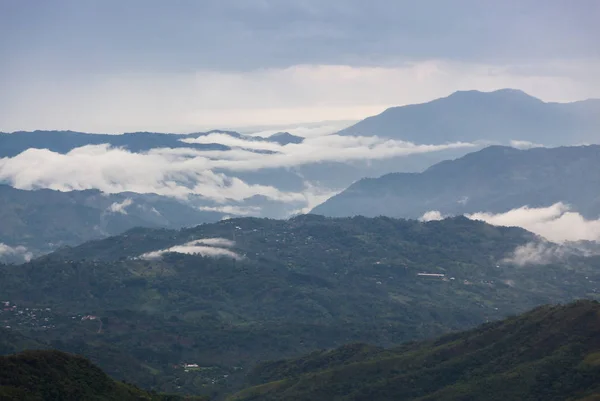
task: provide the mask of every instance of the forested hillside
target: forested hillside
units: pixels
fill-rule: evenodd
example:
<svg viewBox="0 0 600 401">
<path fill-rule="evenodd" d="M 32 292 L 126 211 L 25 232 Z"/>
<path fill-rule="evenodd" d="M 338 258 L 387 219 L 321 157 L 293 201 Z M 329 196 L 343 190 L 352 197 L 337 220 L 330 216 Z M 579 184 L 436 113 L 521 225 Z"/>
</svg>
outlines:
<svg viewBox="0 0 600 401">
<path fill-rule="evenodd" d="M 566 254 L 543 265 L 521 265 L 511 262 L 515 249 L 540 240 L 523 229 L 496 227 L 462 218 L 427 223 L 386 218 L 357 218 L 333 219 L 307 215 L 285 221 L 249 218 L 228 220 L 181 230 L 136 229 L 119 236 L 63 250 L 20 266 L 0 266 L 0 291 L 8 304 L 0 313 L 1 323 L 55 348 L 85 355 L 115 378 L 129 380 L 146 388 L 169 392 L 219 394 L 239 387 L 245 373 L 258 362 L 295 356 L 322 348 L 332 348 L 357 341 L 382 346 L 392 346 L 409 340 L 429 338 L 525 311 L 540 304 L 598 296 L 598 258 Z M 185 372 L 184 363 L 197 364 L 202 368 Z"/>
<path fill-rule="evenodd" d="M 566 306 L 544 306 L 517 317 L 483 325 L 473 330 L 449 335 L 430 341 L 406 344 L 400 347 L 387 350 L 359 345 L 347 346 L 331 351 L 315 352 L 299 359 L 270 363 L 258 367 L 251 376 L 256 386 L 230 397 L 228 401 L 327 401 L 331 400 L 350 401 L 434 401 L 479 400 L 493 401 L 512 400 L 532 401 L 597 400 L 600 396 L 600 305 L 596 302 L 580 301 Z"/>
<path fill-rule="evenodd" d="M 27 351 L 19 354 L 4 356 L 0 356 L 0 399 L 4 401 L 35 401 L 50 400 L 73 401 L 145 401 L 202 401 L 206 398 L 172 396 L 146 392 L 132 385 L 116 381 L 110 378 L 87 360 L 81 357 L 56 351 Z"/>
</svg>

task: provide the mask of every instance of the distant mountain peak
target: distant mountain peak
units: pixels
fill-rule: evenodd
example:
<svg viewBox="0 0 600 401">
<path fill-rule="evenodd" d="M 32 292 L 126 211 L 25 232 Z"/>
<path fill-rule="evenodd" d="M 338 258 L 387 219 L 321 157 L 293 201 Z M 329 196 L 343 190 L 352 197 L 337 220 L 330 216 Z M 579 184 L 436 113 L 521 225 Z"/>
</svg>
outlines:
<svg viewBox="0 0 600 401">
<path fill-rule="evenodd" d="M 302 137 L 293 135 L 288 132 L 279 132 L 265 138 L 271 142 L 276 142 L 282 145 L 286 145 L 291 143 L 296 144 L 302 143 L 305 139 Z"/>
<path fill-rule="evenodd" d="M 463 99 L 468 98 L 476 100 L 481 99 L 500 99 L 508 101 L 533 101 L 541 103 L 545 103 L 543 101 L 519 89 L 508 88 L 498 89 L 499 90 L 490 91 L 468 90 L 454 92 L 445 99 L 457 99 L 461 98 Z"/>
</svg>

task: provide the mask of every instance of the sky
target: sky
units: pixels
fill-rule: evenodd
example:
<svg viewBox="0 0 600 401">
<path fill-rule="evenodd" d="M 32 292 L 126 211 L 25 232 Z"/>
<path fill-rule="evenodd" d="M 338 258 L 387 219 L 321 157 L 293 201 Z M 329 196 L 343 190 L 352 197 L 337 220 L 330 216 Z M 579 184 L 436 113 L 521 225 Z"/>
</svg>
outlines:
<svg viewBox="0 0 600 401">
<path fill-rule="evenodd" d="M 187 132 L 207 129 L 296 124 L 321 121 L 356 120 L 378 113 L 391 106 L 423 102 L 465 89 L 491 90 L 508 87 L 521 89 L 546 101 L 571 101 L 600 96 L 600 47 L 596 41 L 600 34 L 600 2 L 593 0 L 515 0 L 493 1 L 469 0 L 368 0 L 177 0 L 169 1 L 147 0 L 0 0 L 0 131 L 59 129 L 113 133 L 136 131 Z"/>
</svg>

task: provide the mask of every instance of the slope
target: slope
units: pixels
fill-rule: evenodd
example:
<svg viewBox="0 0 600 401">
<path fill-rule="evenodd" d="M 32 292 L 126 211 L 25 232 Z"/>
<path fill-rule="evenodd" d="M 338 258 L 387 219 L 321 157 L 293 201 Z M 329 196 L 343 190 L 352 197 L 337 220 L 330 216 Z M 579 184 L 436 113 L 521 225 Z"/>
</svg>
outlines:
<svg viewBox="0 0 600 401">
<path fill-rule="evenodd" d="M 253 376 L 255 382 L 265 382 L 231 397 L 229 401 L 271 401 L 336 400 L 340 401 L 427 400 L 524 400 L 594 400 L 600 395 L 600 303 L 587 301 L 580 301 L 566 306 L 543 306 L 523 315 L 484 325 L 470 331 L 448 335 L 432 341 L 408 344 L 397 348 L 386 350 L 355 346 L 312 354 L 300 359 L 271 363 L 256 369 Z"/>
<path fill-rule="evenodd" d="M 338 217 L 358 215 L 371 216 L 383 215 L 395 217 L 418 218 L 428 211 L 435 210 L 451 215 L 479 212 L 502 212 L 528 205 L 532 207 L 546 207 L 558 202 L 564 202 L 588 218 L 596 218 L 600 213 L 600 178 L 595 172 L 600 169 L 600 145 L 573 147 L 543 148 L 520 150 L 508 147 L 492 146 L 457 159 L 441 162 L 418 174 L 394 173 L 377 178 L 360 180 L 341 193 L 331 198 L 314 209 L 312 213 Z"/>
<path fill-rule="evenodd" d="M 222 218 L 223 213 L 202 211 L 175 199 L 151 194 L 143 195 L 131 193 L 104 194 L 96 190 L 62 192 L 45 189 L 30 191 L 16 189 L 5 185 L 0 185 L 0 242 L 15 248 L 20 246 L 27 248 L 12 255 L 12 261 L 19 261 L 27 252 L 37 255 L 51 251 L 63 245 L 77 245 L 90 240 L 119 234 L 136 226 L 176 228 L 195 225 L 206 222 L 214 222 Z"/>
<path fill-rule="evenodd" d="M 568 256 L 549 265 L 519 267 L 507 261 L 517 247 L 539 240 L 532 234 L 517 228 L 500 228 L 462 218 L 427 223 L 383 218 L 330 219 L 308 215 L 285 221 L 249 218 L 228 220 L 181 230 L 136 229 L 119 236 L 64 249 L 20 266 L 0 266 L 0 291 L 11 306 L 0 314 L 3 323 L 61 350 L 83 353 L 112 375 L 164 391 L 194 392 L 237 388 L 240 375 L 256 362 L 306 353 L 315 349 L 336 347 L 351 342 L 368 342 L 387 347 L 409 340 L 436 336 L 507 316 L 544 303 L 597 296 L 600 277 L 596 267 L 599 259 Z M 184 372 L 180 364 L 194 362 L 203 368 L 197 372 Z M 160 256 L 142 259 L 139 255 L 170 249 Z M 203 248 L 183 245 L 198 242 Z"/>
<path fill-rule="evenodd" d="M 81 357 L 56 351 L 27 351 L 18 354 L 0 357 L 0 399 L 7 401 L 15 400 L 30 401 L 52 400 L 77 401 L 83 400 L 96 401 L 107 400 L 137 401 L 141 400 L 164 401 L 177 401 L 191 398 L 153 394 L 141 390 L 131 385 L 114 381 L 87 360 Z M 199 401 L 202 398 L 193 398 Z"/>
<path fill-rule="evenodd" d="M 598 142 L 598 128 L 600 124 L 600 100 L 590 100 L 564 104 L 556 103 L 546 103 L 519 90 L 503 89 L 492 92 L 466 91 L 456 92 L 445 98 L 437 99 L 427 103 L 389 108 L 379 115 L 370 117 L 340 132 L 343 135 L 375 135 L 424 144 L 462 141 L 466 142 L 481 141 L 490 141 L 501 144 L 509 144 L 511 140 L 527 141 L 551 146 Z"/>
</svg>

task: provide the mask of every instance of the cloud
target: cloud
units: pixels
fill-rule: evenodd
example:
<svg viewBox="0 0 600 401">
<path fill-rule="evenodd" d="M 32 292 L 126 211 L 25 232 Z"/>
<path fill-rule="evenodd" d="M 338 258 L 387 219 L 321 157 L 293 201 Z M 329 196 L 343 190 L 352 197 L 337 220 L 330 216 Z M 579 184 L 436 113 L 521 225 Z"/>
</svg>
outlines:
<svg viewBox="0 0 600 401">
<path fill-rule="evenodd" d="M 227 205 L 223 206 L 202 206 L 197 209 L 205 211 L 217 212 L 239 216 L 260 216 L 261 212 L 261 208 L 256 206 L 240 206 Z"/>
<path fill-rule="evenodd" d="M 234 246 L 235 242 L 222 238 L 210 238 L 208 239 L 204 239 L 196 240 L 180 245 L 161 250 L 146 253 L 140 256 L 141 259 L 151 260 L 160 258 L 167 253 L 178 253 L 194 255 L 196 254 L 208 257 L 227 257 L 238 260 L 244 258 L 233 251 L 225 248 Z"/>
<path fill-rule="evenodd" d="M 426 222 L 443 220 L 444 216 L 438 211 L 429 211 L 425 213 L 419 219 L 419 221 Z"/>
<path fill-rule="evenodd" d="M 511 255 L 504 259 L 502 263 L 514 264 L 519 266 L 532 265 L 543 265 L 562 260 L 568 255 L 573 253 L 571 249 L 556 244 L 539 241 L 541 242 L 531 242 L 516 248 Z"/>
<path fill-rule="evenodd" d="M 87 68 L 95 74 L 118 70 L 139 69 L 163 72 L 201 67 L 219 70 L 241 70 L 344 61 L 352 65 L 388 64 L 397 61 L 400 55 L 405 59 L 418 60 L 436 57 L 457 60 L 547 60 L 590 56 L 596 53 L 596 39 L 600 33 L 596 23 L 599 8 L 594 0 L 583 0 L 574 7 L 569 2 L 552 0 L 540 4 L 534 1 L 519 2 L 517 10 L 513 1 L 483 2 L 476 0 L 444 1 L 374 0 L 367 3 L 362 0 L 306 0 L 298 1 L 264 0 L 259 1 L 231 0 L 182 2 L 176 6 L 157 0 L 104 0 L 101 5 L 79 1 L 57 0 L 32 9 L 21 2 L 12 2 L 2 9 L 6 22 L 0 28 L 2 37 L 16 37 L 13 41 L 0 42 L 0 50 L 14 55 L 14 60 L 7 60 L 13 68 L 37 62 L 49 69 L 63 67 L 68 73 Z M 25 33 L 18 28 L 27 22 L 35 22 Z"/>
<path fill-rule="evenodd" d="M 46 149 L 29 149 L 15 156 L 0 159 L 0 181 L 4 181 L 19 189 L 48 188 L 63 191 L 91 189 L 95 188 L 107 193 L 131 192 L 150 193 L 182 198 L 195 194 L 224 205 L 232 201 L 241 201 L 256 196 L 279 202 L 304 204 L 303 208 L 314 206 L 332 194 L 331 190 L 321 189 L 306 181 L 303 192 L 282 191 L 270 185 L 250 184 L 235 175 L 244 172 L 253 172 L 263 169 L 287 168 L 323 162 L 349 162 L 357 160 L 382 159 L 456 148 L 468 148 L 474 146 L 467 143 L 455 143 L 439 145 L 416 145 L 406 142 L 375 137 L 360 137 L 332 135 L 310 138 L 301 143 L 282 146 L 278 144 L 233 137 L 225 134 L 211 134 L 193 139 L 212 143 L 235 144 L 235 149 L 224 151 L 203 151 L 190 148 L 178 149 L 153 149 L 145 153 L 134 153 L 122 148 L 114 148 L 107 145 L 90 145 L 76 148 L 65 154 L 56 153 Z M 113 212 L 124 213 L 129 205 L 127 200 L 120 204 L 114 204 L 108 209 Z M 271 150 L 268 154 L 251 151 L 253 147 Z"/>
<path fill-rule="evenodd" d="M 537 147 L 544 147 L 544 145 L 540 144 L 536 144 L 532 142 L 528 141 L 516 140 L 511 140 L 510 142 L 510 146 L 519 149 L 529 149 Z"/>
<path fill-rule="evenodd" d="M 561 243 L 580 241 L 600 241 L 600 220 L 588 220 L 578 213 L 570 210 L 569 206 L 560 202 L 548 207 L 536 208 L 531 208 L 526 206 L 508 211 L 508 212 L 496 214 L 482 212 L 466 215 L 469 219 L 485 221 L 490 224 L 500 226 L 518 226 L 541 236 L 552 242 Z"/>
<path fill-rule="evenodd" d="M 233 148 L 240 148 L 254 150 L 279 151 L 280 146 L 276 143 L 260 140 L 255 140 L 239 138 L 223 133 L 211 133 L 207 135 L 202 135 L 196 138 L 190 138 L 182 139 L 182 142 L 187 143 L 210 144 L 221 144 Z"/>
<path fill-rule="evenodd" d="M 227 151 L 198 151 L 198 154 L 214 159 L 210 166 L 231 171 L 254 171 L 267 168 L 291 167 L 324 162 L 348 162 L 360 160 L 373 160 L 382 159 L 434 152 L 450 149 L 473 148 L 474 144 L 459 142 L 455 143 L 432 145 L 418 145 L 408 142 L 383 138 L 376 136 L 343 136 L 334 134 L 330 135 L 307 138 L 300 144 L 291 143 L 286 145 L 270 144 L 269 149 L 275 153 L 269 154 L 261 154 L 241 150 Z M 247 147 L 242 144 L 253 142 L 246 140 L 240 139 L 235 141 L 238 147 Z M 223 145 L 232 141 L 224 140 Z"/>
<path fill-rule="evenodd" d="M 55 153 L 45 149 L 29 149 L 14 157 L 0 159 L 0 180 L 11 182 L 12 186 L 22 189 L 48 188 L 61 191 L 80 190 L 96 188 L 106 193 L 116 193 L 120 192 L 153 193 L 175 197 L 185 197 L 189 194 L 200 194 L 206 198 L 221 202 L 232 200 L 241 200 L 257 195 L 284 202 L 293 201 L 301 201 L 305 198 L 299 193 L 282 192 L 271 186 L 248 184 L 240 179 L 210 170 L 215 165 L 208 158 L 197 156 L 191 150 L 186 154 L 166 149 L 156 149 L 147 153 L 134 153 L 118 148 L 112 148 L 107 145 L 93 145 L 77 148 L 65 154 Z"/>
<path fill-rule="evenodd" d="M 107 211 L 113 213 L 119 213 L 124 215 L 128 215 L 127 214 L 126 208 L 132 205 L 133 204 L 133 200 L 129 198 L 128 198 L 121 202 L 122 203 L 115 202 L 108 207 Z M 154 211 L 158 213 L 155 208 Z"/>
<path fill-rule="evenodd" d="M 34 255 L 28 251 L 26 247 L 20 246 L 12 247 L 3 243 L 0 243 L 0 258 L 14 258 L 21 259 L 26 262 L 30 261 Z"/>
</svg>

